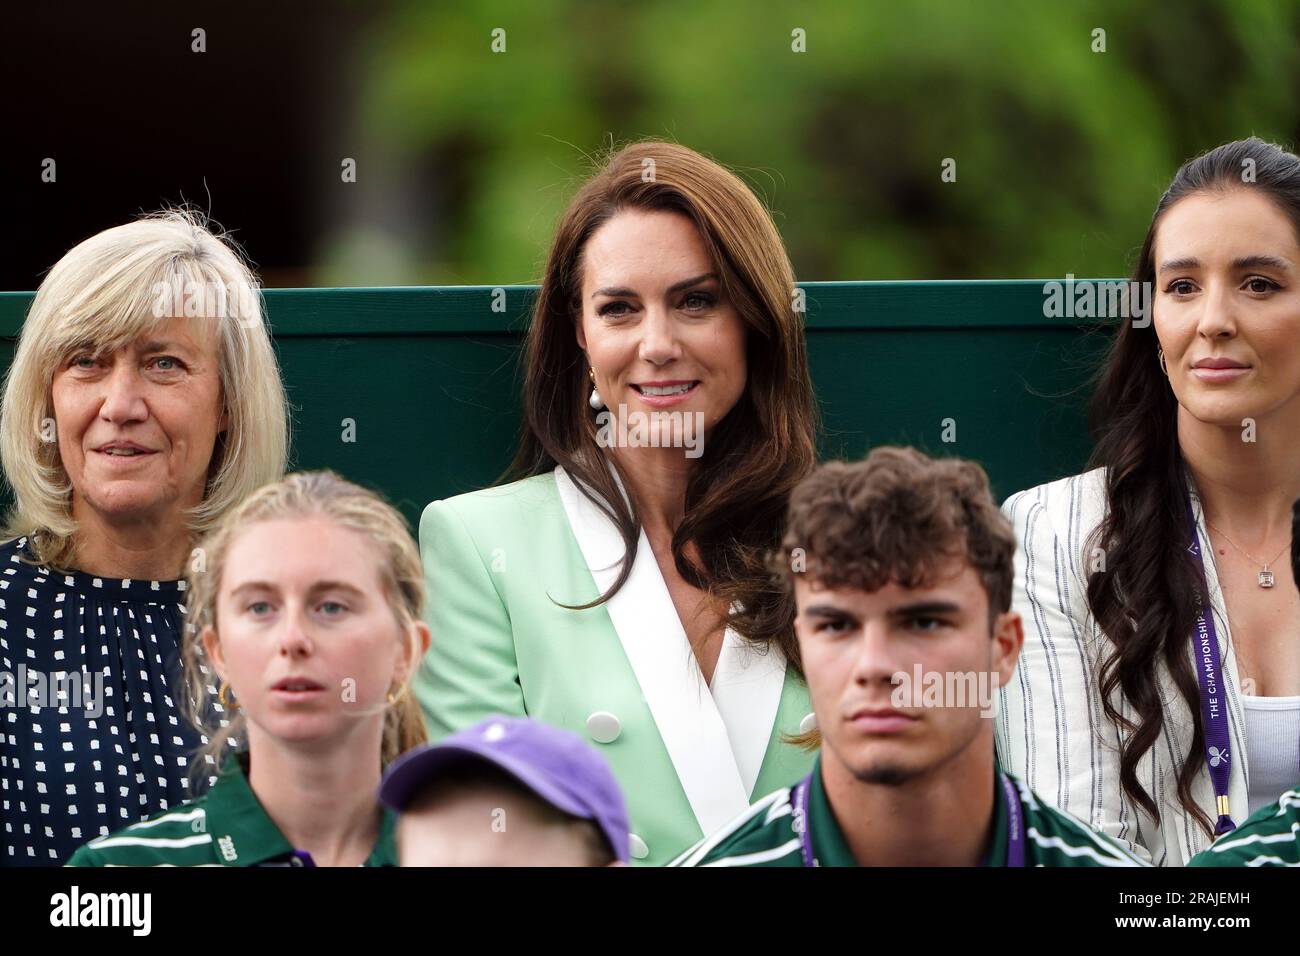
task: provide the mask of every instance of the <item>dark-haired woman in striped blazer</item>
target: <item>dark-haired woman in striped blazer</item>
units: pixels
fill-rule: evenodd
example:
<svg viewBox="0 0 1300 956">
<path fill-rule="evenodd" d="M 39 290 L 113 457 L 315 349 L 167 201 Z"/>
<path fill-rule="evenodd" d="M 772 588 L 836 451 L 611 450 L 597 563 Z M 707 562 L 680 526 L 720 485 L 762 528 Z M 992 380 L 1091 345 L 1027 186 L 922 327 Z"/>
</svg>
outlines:
<svg viewBox="0 0 1300 956">
<path fill-rule="evenodd" d="M 1004 505 L 1020 537 L 1014 602 L 1025 623 L 1026 640 L 1018 676 L 1003 692 L 997 740 L 1001 760 L 1036 792 L 1162 865 L 1179 866 L 1300 779 L 1300 600 L 1286 555 L 1291 539 L 1291 509 L 1300 489 L 1300 158 L 1255 138 L 1221 146 L 1184 164 L 1157 205 L 1133 279 L 1149 292 L 1150 312 L 1122 321 L 1093 399 L 1093 430 L 1097 442 L 1090 471 L 1015 494 Z"/>
</svg>

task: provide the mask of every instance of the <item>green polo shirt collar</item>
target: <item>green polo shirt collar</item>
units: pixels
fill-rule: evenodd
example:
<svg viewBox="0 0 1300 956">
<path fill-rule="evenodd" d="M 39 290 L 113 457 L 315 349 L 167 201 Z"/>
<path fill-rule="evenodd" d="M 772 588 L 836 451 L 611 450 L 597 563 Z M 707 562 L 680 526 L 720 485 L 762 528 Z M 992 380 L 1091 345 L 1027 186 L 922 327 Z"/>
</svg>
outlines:
<svg viewBox="0 0 1300 956">
<path fill-rule="evenodd" d="M 809 813 L 812 835 L 812 850 L 820 866 L 851 867 L 857 865 L 830 806 L 822 781 L 820 753 L 814 767 L 809 795 Z M 1005 867 L 1007 863 L 1008 814 L 1004 789 L 1001 784 L 1000 773 L 995 760 L 994 789 L 994 822 L 993 835 L 983 865 Z"/>
<path fill-rule="evenodd" d="M 207 826 L 218 862 L 226 866 L 255 866 L 273 861 L 289 863 L 296 850 L 266 813 L 249 785 L 246 770 L 246 760 L 242 758 L 229 760 L 203 799 Z M 397 862 L 395 838 L 395 815 L 385 808 L 382 816 L 379 837 L 364 866 L 395 866 Z"/>
<path fill-rule="evenodd" d="M 842 867 L 852 867 L 857 865 L 831 809 L 823 783 L 821 769 L 821 757 L 819 753 L 813 769 L 811 786 L 809 790 L 808 813 L 813 854 L 819 866 Z"/>
<path fill-rule="evenodd" d="M 995 760 L 993 783 L 994 791 L 994 820 L 993 835 L 983 865 L 990 867 L 1006 867 L 1008 863 L 1008 826 L 1009 814 L 1006 799 L 1006 791 L 1002 783 L 1002 774 Z M 1020 813 L 1024 812 L 1021 806 Z"/>
</svg>

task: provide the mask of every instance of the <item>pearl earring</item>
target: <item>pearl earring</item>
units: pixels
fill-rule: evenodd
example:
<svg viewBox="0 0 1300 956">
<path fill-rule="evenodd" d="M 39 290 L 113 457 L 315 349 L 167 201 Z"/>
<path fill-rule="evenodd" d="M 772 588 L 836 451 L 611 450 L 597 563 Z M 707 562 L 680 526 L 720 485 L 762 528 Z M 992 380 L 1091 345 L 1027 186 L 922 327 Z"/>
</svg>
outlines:
<svg viewBox="0 0 1300 956">
<path fill-rule="evenodd" d="M 594 369 L 589 369 L 590 376 L 592 381 L 592 390 L 589 397 L 589 404 L 592 409 L 598 411 L 604 407 L 604 401 L 600 395 L 595 383 L 595 378 Z"/>
</svg>

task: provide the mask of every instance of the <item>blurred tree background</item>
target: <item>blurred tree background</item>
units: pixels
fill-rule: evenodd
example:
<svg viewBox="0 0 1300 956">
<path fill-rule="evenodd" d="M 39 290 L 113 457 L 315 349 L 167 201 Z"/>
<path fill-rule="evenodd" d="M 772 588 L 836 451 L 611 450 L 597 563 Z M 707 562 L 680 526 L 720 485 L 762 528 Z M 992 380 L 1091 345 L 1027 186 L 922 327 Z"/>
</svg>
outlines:
<svg viewBox="0 0 1300 956">
<path fill-rule="evenodd" d="M 34 288 L 44 270 L 77 239 L 167 201 L 192 200 L 237 232 L 271 287 L 535 282 L 556 217 L 601 149 L 641 137 L 666 137 L 700 150 L 742 173 L 772 208 L 802 280 L 941 279 L 1115 275 L 1127 271 L 1161 190 L 1181 160 L 1220 142 L 1253 134 L 1292 145 L 1300 134 L 1296 89 L 1300 89 L 1299 3 L 1270 0 L 1193 0 L 1167 3 L 1124 0 L 904 0 L 888 3 L 693 0 L 509 2 L 287 0 L 271 5 L 228 3 L 23 6 L 6 14 L 6 168 L 0 178 L 5 251 L 0 289 Z M 38 180 L 37 164 L 46 155 L 66 156 L 58 194 Z M 206 51 L 193 52 L 191 30 L 206 24 Z M 356 182 L 342 182 L 340 163 L 355 159 Z M 956 181 L 940 178 L 947 158 L 955 160 Z M 493 52 L 493 30 L 504 30 L 504 52 Z"/>
<path fill-rule="evenodd" d="M 716 2 L 458 4 L 456 10 L 420 1 L 400 4 L 374 23 L 362 46 L 362 86 L 354 138 L 373 165 L 366 189 L 380 194 L 396 179 L 418 203 L 401 207 L 374 195 L 360 205 L 381 215 L 336 234 L 323 255 L 321 282 L 348 285 L 390 269 L 384 281 L 434 283 L 524 282 L 536 278 L 552 225 L 594 152 L 613 141 L 660 135 L 699 149 L 740 171 L 773 208 L 801 279 L 942 279 L 1117 274 L 1127 269 L 1162 189 L 1181 160 L 1217 143 L 1251 134 L 1293 144 L 1297 135 L 1300 70 L 1296 4 L 1246 0 L 1196 0 L 1186 3 L 1082 2 L 947 2 L 932 0 L 890 3 Z M 506 52 L 491 53 L 490 33 L 504 28 Z M 956 160 L 956 182 L 941 181 L 943 159 Z M 795 29 L 804 31 L 807 52 L 793 52 Z"/>
</svg>

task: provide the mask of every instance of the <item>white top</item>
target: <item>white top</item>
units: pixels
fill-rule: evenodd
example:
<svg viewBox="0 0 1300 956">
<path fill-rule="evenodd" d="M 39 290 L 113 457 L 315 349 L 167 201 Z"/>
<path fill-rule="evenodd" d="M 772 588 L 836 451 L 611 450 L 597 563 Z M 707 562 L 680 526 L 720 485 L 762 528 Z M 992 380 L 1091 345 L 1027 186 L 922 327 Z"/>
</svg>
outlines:
<svg viewBox="0 0 1300 956">
<path fill-rule="evenodd" d="M 1262 697 L 1242 695 L 1241 699 L 1245 722 L 1248 762 L 1248 800 L 1250 814 L 1277 801 L 1280 795 L 1300 783 L 1300 696 Z"/>
<path fill-rule="evenodd" d="M 1001 691 L 996 744 L 1002 765 L 1044 799 L 1121 842 L 1133 852 L 1159 866 L 1180 866 L 1212 842 L 1177 799 L 1178 770 L 1192 745 L 1193 717 L 1162 662 L 1157 669 L 1166 715 L 1155 744 L 1137 763 L 1137 777 L 1161 811 L 1158 823 L 1125 793 L 1120 783 L 1119 730 L 1103 711 L 1098 670 L 1114 647 L 1091 616 L 1085 593 L 1087 578 L 1104 556 L 1092 551 L 1091 536 L 1106 513 L 1104 470 L 1098 469 L 1013 494 L 1003 506 L 1018 536 L 1012 608 L 1024 619 L 1025 642 L 1016 672 Z M 1193 482 L 1192 499 L 1223 667 L 1221 701 L 1229 723 L 1230 813 L 1238 826 L 1248 816 L 1247 773 L 1249 763 L 1236 659 L 1216 565 Z M 1192 799 L 1214 820 L 1216 803 L 1208 768 L 1203 763 L 1191 787 Z M 1113 702 L 1122 715 L 1135 716 L 1118 691 Z M 1185 645 L 1189 666 L 1197 666 L 1190 632 Z"/>
<path fill-rule="evenodd" d="M 779 710 L 787 661 L 775 644 L 762 654 L 728 626 L 711 685 L 706 684 L 644 530 L 641 530 L 629 577 L 622 588 L 604 606 L 626 654 L 701 831 L 710 835 L 747 811 Z M 556 487 L 570 525 L 598 589 L 603 593 L 616 581 L 625 546 L 618 529 L 597 505 L 589 500 L 562 467 L 555 468 Z"/>
</svg>

